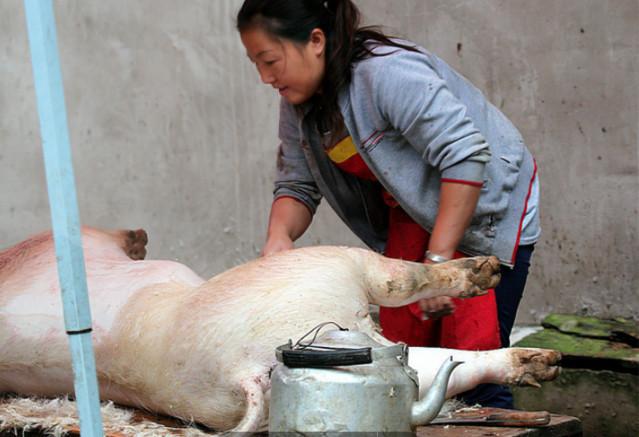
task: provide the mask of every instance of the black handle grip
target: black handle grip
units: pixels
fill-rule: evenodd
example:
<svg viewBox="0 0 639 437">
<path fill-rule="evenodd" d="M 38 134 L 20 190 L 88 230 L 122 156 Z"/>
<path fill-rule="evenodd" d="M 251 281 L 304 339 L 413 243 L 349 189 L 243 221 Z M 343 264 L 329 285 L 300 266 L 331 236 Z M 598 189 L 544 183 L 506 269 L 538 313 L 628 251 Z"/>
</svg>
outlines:
<svg viewBox="0 0 639 437">
<path fill-rule="evenodd" d="M 327 351 L 307 350 L 294 350 L 286 349 L 282 350 L 282 361 L 288 368 L 321 367 L 346 366 L 372 363 L 371 348 L 362 348 L 360 349 L 336 350 Z"/>
</svg>

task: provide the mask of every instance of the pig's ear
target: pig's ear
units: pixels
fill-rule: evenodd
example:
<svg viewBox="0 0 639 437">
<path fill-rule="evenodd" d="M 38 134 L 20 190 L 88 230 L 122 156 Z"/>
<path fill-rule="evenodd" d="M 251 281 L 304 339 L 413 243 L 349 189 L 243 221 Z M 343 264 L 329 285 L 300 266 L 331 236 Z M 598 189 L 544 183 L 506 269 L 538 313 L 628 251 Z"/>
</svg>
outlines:
<svg viewBox="0 0 639 437">
<path fill-rule="evenodd" d="M 109 259 L 122 258 L 123 255 L 133 260 L 141 260 L 145 258 L 146 254 L 146 246 L 148 242 L 148 237 L 146 231 L 142 229 L 132 230 L 125 229 L 113 230 L 108 230 L 86 227 L 82 228 L 83 247 L 86 252 L 96 252 L 94 255 L 104 259 Z"/>
<path fill-rule="evenodd" d="M 143 260 L 146 255 L 146 245 L 148 242 L 148 236 L 145 230 L 141 229 L 133 230 L 124 231 L 125 235 L 123 249 L 127 255 L 133 260 Z"/>
<path fill-rule="evenodd" d="M 267 415 L 266 406 L 264 396 L 265 387 L 268 385 L 268 375 L 254 375 L 241 381 L 240 386 L 246 397 L 246 410 L 244 416 L 237 426 L 228 432 L 252 433 L 256 432 L 260 429 L 261 425 L 266 423 Z"/>
</svg>

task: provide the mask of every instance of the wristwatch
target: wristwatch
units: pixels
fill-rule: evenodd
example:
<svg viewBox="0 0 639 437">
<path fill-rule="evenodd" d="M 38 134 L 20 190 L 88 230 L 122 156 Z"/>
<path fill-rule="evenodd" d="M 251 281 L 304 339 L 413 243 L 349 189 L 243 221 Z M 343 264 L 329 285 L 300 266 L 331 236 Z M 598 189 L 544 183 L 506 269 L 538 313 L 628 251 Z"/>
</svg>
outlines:
<svg viewBox="0 0 639 437">
<path fill-rule="evenodd" d="M 429 251 L 426 251 L 425 259 L 437 264 L 437 263 L 441 263 L 445 262 L 450 261 L 450 258 L 445 257 L 441 255 L 436 254 Z"/>
</svg>

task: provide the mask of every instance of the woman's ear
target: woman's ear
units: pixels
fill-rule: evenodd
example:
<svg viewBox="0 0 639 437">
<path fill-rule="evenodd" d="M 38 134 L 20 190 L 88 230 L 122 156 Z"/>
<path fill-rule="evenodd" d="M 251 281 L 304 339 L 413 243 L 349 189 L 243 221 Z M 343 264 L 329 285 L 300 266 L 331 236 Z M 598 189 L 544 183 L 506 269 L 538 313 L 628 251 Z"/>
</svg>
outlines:
<svg viewBox="0 0 639 437">
<path fill-rule="evenodd" d="M 309 44 L 312 51 L 318 57 L 323 55 L 325 51 L 326 45 L 326 36 L 324 32 L 320 28 L 316 28 L 311 31 L 309 40 Z"/>
</svg>

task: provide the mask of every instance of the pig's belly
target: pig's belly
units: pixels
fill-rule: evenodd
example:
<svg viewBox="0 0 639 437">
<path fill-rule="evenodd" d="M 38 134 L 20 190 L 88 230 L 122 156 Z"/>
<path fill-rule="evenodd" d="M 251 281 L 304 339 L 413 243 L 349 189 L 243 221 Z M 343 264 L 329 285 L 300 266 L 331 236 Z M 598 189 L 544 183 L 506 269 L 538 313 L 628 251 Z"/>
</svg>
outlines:
<svg viewBox="0 0 639 437">
<path fill-rule="evenodd" d="M 18 271 L 0 285 L 0 392 L 13 392 L 49 396 L 73 392 L 73 379 L 67 335 L 65 331 L 61 298 L 55 265 L 36 266 L 33 272 Z M 107 368 L 111 359 L 112 337 L 115 322 L 129 300 L 141 290 L 154 284 L 172 282 L 190 288 L 201 284 L 203 280 L 185 266 L 169 261 L 117 261 L 109 260 L 104 262 L 92 261 L 87 264 L 87 282 L 90 299 L 93 331 L 92 336 L 99 376 L 102 369 Z"/>
</svg>

